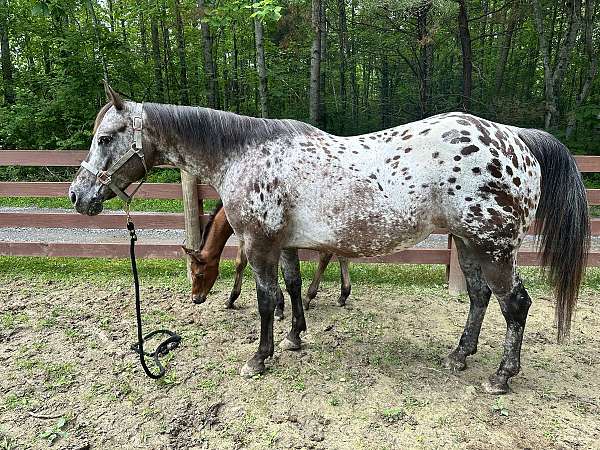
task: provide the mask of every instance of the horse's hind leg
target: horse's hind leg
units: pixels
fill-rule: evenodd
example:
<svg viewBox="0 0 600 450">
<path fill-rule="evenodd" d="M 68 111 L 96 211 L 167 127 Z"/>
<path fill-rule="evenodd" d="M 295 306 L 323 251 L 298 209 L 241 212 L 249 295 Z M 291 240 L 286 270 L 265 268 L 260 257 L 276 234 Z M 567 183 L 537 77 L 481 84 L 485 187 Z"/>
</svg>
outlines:
<svg viewBox="0 0 600 450">
<path fill-rule="evenodd" d="M 301 294 L 301 283 L 302 283 L 297 249 L 283 249 L 280 259 L 281 267 L 287 290 L 290 296 L 292 307 L 292 325 L 291 330 L 280 344 L 281 348 L 287 350 L 297 350 L 301 348 L 301 342 L 300 333 L 306 330 L 306 324 L 303 310 Z"/>
<path fill-rule="evenodd" d="M 490 376 L 488 382 L 484 383 L 484 387 L 487 392 L 493 394 L 503 394 L 509 391 L 508 380 L 520 371 L 520 355 L 524 329 L 531 300 L 520 278 L 516 273 L 516 266 L 515 259 L 512 255 L 503 262 L 490 262 L 482 263 L 483 273 L 492 291 L 498 300 L 507 325 L 503 356 L 499 367 L 495 373 Z"/>
<path fill-rule="evenodd" d="M 341 287 L 341 291 L 340 296 L 337 302 L 339 306 L 345 306 L 347 299 L 351 292 L 351 284 L 349 274 L 349 263 L 347 258 L 338 256 L 338 260 L 340 267 Z"/>
<path fill-rule="evenodd" d="M 317 294 L 322 276 L 328 265 L 333 255 L 332 253 L 320 252 L 319 255 L 319 263 L 316 271 L 312 281 L 307 291 L 307 297 L 305 305 L 305 309 L 309 309 L 311 300 L 315 298 Z"/>
<path fill-rule="evenodd" d="M 476 353 L 479 336 L 482 324 L 491 295 L 491 291 L 483 276 L 479 260 L 474 251 L 458 237 L 456 241 L 458 252 L 460 265 L 466 280 L 467 288 L 470 300 L 470 307 L 463 333 L 456 349 L 446 357 L 444 364 L 447 368 L 453 370 L 464 370 L 466 367 L 466 357 Z"/>
</svg>

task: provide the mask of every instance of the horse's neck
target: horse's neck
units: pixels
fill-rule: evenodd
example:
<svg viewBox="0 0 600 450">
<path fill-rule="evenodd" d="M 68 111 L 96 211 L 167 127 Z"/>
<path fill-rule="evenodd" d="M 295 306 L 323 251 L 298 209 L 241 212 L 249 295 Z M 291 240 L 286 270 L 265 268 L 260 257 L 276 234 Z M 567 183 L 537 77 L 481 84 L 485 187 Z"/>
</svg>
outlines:
<svg viewBox="0 0 600 450">
<path fill-rule="evenodd" d="M 233 230 L 227 219 L 223 209 L 221 209 L 216 215 L 208 233 L 203 250 L 206 252 L 206 257 L 209 259 L 219 259 L 229 238 L 233 234 Z"/>
</svg>

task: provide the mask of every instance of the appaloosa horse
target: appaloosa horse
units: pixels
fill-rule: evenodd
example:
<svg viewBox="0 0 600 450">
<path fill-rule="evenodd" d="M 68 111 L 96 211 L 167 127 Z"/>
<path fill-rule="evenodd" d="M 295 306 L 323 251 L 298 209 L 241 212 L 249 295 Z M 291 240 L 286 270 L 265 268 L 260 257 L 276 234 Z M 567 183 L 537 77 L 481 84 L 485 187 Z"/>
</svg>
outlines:
<svg viewBox="0 0 600 450">
<path fill-rule="evenodd" d="M 203 227 L 200 248 L 196 250 L 182 246 L 183 250 L 191 257 L 192 302 L 199 304 L 204 303 L 219 274 L 219 264 L 222 253 L 227 242 L 234 232 L 227 219 L 221 202 L 219 202 Z M 235 274 L 234 285 L 226 304 L 226 308 L 233 308 L 235 302 L 240 295 L 244 269 L 247 265 L 243 241 L 239 241 L 238 251 L 235 263 Z M 309 308 L 310 302 L 317 294 L 321 278 L 333 255 L 329 253 L 321 252 L 319 256 L 319 263 L 312 282 L 308 290 L 305 308 Z M 348 268 L 348 258 L 338 257 L 340 266 L 341 292 L 337 302 L 339 306 L 344 306 L 351 291 L 351 287 Z M 279 319 L 283 318 L 284 303 L 282 293 L 279 292 L 276 301 L 274 316 Z"/>
<path fill-rule="evenodd" d="M 94 216 L 103 210 L 103 202 L 145 175 L 146 169 L 159 164 L 171 164 L 201 177 L 214 187 L 222 198 L 230 225 L 245 244 L 246 254 L 255 276 L 261 327 L 259 349 L 240 371 L 243 377 L 265 372 L 264 360 L 273 354 L 273 312 L 278 288 L 277 269 L 280 256 L 292 302 L 292 328 L 281 345 L 288 350 L 301 347 L 300 333 L 306 329 L 301 300 L 301 281 L 296 248 L 307 248 L 339 254 L 348 257 L 383 255 L 405 249 L 426 238 L 437 227 L 444 227 L 457 237 L 457 247 L 471 302 L 468 318 L 459 344 L 446 360 L 448 368 L 465 369 L 467 356 L 475 353 L 481 325 L 492 292 L 497 297 L 507 325 L 503 355 L 499 367 L 484 385 L 488 393 L 507 393 L 509 379 L 520 371 L 520 351 L 526 319 L 531 300 L 516 270 L 516 254 L 523 238 L 535 217 L 541 232 L 542 262 L 549 267 L 549 279 L 555 288 L 558 336 L 560 340 L 568 334 L 586 259 L 589 242 L 588 206 L 580 173 L 567 148 L 546 132 L 503 125 L 458 112 L 443 114 L 371 134 L 351 137 L 336 137 L 299 121 L 250 118 L 206 108 L 125 102 L 109 87 L 110 102 L 99 112 L 89 154 L 68 193 L 78 212 Z"/>
</svg>

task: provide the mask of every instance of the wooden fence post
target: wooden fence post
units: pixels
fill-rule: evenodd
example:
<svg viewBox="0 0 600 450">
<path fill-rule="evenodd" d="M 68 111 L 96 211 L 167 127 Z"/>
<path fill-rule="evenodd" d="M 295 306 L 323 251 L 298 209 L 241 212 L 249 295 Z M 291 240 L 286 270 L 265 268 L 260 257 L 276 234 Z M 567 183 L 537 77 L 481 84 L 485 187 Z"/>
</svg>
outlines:
<svg viewBox="0 0 600 450">
<path fill-rule="evenodd" d="M 200 216 L 203 212 L 202 200 L 198 194 L 198 179 L 185 171 L 181 170 L 181 184 L 184 214 L 185 232 L 185 243 L 186 247 L 196 250 L 200 248 L 201 232 L 201 223 Z M 191 263 L 189 257 L 187 257 L 187 271 L 188 279 L 191 279 Z"/>
<path fill-rule="evenodd" d="M 449 234 L 449 240 L 448 244 L 450 249 L 450 263 L 448 269 L 448 287 L 450 295 L 458 295 L 467 291 L 466 286 L 466 282 L 459 263 L 457 248 L 453 237 Z"/>
</svg>

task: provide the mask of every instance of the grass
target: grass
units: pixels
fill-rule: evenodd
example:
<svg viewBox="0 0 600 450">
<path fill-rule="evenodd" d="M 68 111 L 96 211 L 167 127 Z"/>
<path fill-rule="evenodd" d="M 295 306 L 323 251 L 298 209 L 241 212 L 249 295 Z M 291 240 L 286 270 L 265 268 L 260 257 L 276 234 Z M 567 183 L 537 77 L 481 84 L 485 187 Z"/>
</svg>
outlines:
<svg viewBox="0 0 600 450">
<path fill-rule="evenodd" d="M 34 197 L 0 197 L 0 207 L 20 207 L 55 208 L 72 209 L 73 207 L 69 199 L 65 197 L 42 197 L 38 198 Z M 132 210 L 136 211 L 151 212 L 164 212 L 183 213 L 183 205 L 182 200 L 172 199 L 134 199 L 132 206 Z M 120 210 L 124 207 L 121 200 L 116 198 L 105 202 L 104 207 L 107 210 Z M 216 200 L 204 200 L 204 210 L 208 212 L 215 208 Z"/>
<path fill-rule="evenodd" d="M 62 281 L 69 282 L 86 281 L 84 282 L 110 283 L 116 279 L 128 280 L 131 276 L 129 259 L 95 259 L 0 256 L 0 278 L 11 280 L 17 278 L 56 282 Z M 356 264 L 350 264 L 350 277 L 353 284 L 360 285 L 392 285 L 419 292 L 424 289 L 438 289 L 446 284 L 444 265 Z M 151 280 L 152 284 L 183 287 L 189 285 L 186 276 L 185 262 L 183 258 L 178 260 L 145 259 L 137 261 L 142 280 Z M 520 267 L 520 273 L 529 289 L 543 289 L 547 288 L 540 270 L 534 267 Z M 582 287 L 600 291 L 600 268 L 589 268 Z M 235 272 L 235 265 L 233 261 L 220 261 L 220 275 L 222 279 L 232 279 Z M 337 263 L 331 263 L 324 274 L 323 281 L 339 282 L 339 267 Z M 316 263 L 304 260 L 301 264 L 301 272 L 303 280 L 311 280 L 315 271 Z M 3 325 L 12 326 L 25 319 L 2 316 Z M 245 277 L 247 283 L 251 278 L 250 270 L 246 268 Z"/>
</svg>

